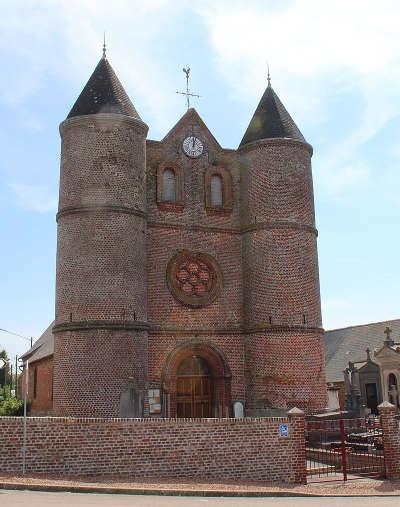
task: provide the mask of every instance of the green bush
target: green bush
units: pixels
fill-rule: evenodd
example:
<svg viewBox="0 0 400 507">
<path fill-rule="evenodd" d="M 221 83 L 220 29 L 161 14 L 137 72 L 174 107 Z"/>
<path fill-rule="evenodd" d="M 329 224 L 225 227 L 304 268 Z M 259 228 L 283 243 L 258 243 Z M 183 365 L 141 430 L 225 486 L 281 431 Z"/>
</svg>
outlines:
<svg viewBox="0 0 400 507">
<path fill-rule="evenodd" d="M 18 398 L 12 398 L 10 397 L 3 401 L 0 401 L 0 416 L 22 416 L 23 414 L 23 403 L 22 401 L 17 399 Z"/>
</svg>

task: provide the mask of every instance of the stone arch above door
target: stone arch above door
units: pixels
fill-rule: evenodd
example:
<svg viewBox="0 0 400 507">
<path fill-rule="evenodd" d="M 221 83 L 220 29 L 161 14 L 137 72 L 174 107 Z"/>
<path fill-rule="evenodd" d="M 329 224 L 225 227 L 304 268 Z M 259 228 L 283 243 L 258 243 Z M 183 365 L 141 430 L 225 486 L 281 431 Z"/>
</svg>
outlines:
<svg viewBox="0 0 400 507">
<path fill-rule="evenodd" d="M 178 391 L 178 368 L 184 360 L 191 356 L 200 358 L 207 363 L 213 392 L 212 397 L 212 412 L 211 417 L 228 417 L 232 415 L 231 400 L 231 374 L 227 362 L 222 353 L 215 345 L 208 342 L 191 341 L 183 344 L 174 349 L 168 356 L 164 366 L 162 378 L 162 385 L 166 407 L 164 411 L 166 417 L 176 417 L 179 415 L 177 411 Z M 190 416 L 195 417 L 195 413 Z"/>
</svg>

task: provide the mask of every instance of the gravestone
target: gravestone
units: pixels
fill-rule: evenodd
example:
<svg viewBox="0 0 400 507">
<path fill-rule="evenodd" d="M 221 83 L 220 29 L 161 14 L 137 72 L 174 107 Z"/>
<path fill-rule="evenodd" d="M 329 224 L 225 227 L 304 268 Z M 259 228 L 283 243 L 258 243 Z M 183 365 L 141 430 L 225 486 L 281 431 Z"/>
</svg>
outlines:
<svg viewBox="0 0 400 507">
<path fill-rule="evenodd" d="M 244 416 L 244 410 L 243 403 L 239 401 L 236 401 L 233 406 L 234 412 L 234 417 L 237 418 L 243 418 Z"/>
<path fill-rule="evenodd" d="M 120 417 L 129 418 L 139 418 L 143 416 L 143 393 L 136 385 L 134 379 L 130 378 L 127 382 L 127 386 L 122 390 L 120 400 Z"/>
<path fill-rule="evenodd" d="M 327 390 L 328 394 L 328 407 L 329 411 L 336 411 L 340 410 L 339 395 L 339 388 L 333 385 L 329 385 Z"/>
</svg>

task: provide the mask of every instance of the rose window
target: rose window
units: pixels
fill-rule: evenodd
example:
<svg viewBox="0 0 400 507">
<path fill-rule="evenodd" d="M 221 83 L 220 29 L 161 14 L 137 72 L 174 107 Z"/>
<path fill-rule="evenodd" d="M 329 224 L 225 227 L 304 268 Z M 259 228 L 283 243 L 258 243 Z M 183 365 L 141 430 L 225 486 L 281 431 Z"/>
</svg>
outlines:
<svg viewBox="0 0 400 507">
<path fill-rule="evenodd" d="M 208 305 L 215 300 L 219 293 L 221 281 L 221 276 L 219 267 L 214 259 L 207 254 L 184 251 L 172 258 L 168 265 L 167 272 L 168 283 L 171 291 L 175 298 L 187 305 L 196 307 Z"/>
</svg>

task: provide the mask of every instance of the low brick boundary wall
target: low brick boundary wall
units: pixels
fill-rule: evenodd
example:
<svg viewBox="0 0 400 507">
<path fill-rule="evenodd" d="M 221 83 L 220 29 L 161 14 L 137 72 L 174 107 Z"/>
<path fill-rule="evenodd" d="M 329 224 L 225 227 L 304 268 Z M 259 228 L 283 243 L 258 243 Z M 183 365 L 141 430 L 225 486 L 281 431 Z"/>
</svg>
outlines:
<svg viewBox="0 0 400 507">
<path fill-rule="evenodd" d="M 386 474 L 386 479 L 396 480 L 400 479 L 400 418 L 397 414 L 395 406 L 385 400 L 383 403 L 378 406 L 382 430 L 382 437 L 384 450 Z"/>
<path fill-rule="evenodd" d="M 48 473 L 73 476 L 86 475 L 114 475 L 147 478 L 237 479 L 252 481 L 279 481 L 297 483 L 305 482 L 306 477 L 304 447 L 304 415 L 299 411 L 285 418 L 203 419 L 119 419 L 32 417 L 27 419 L 26 473 Z M 23 418 L 0 417 L 0 472 L 22 473 Z M 288 424 L 288 437 L 279 435 L 280 424 Z"/>
</svg>

